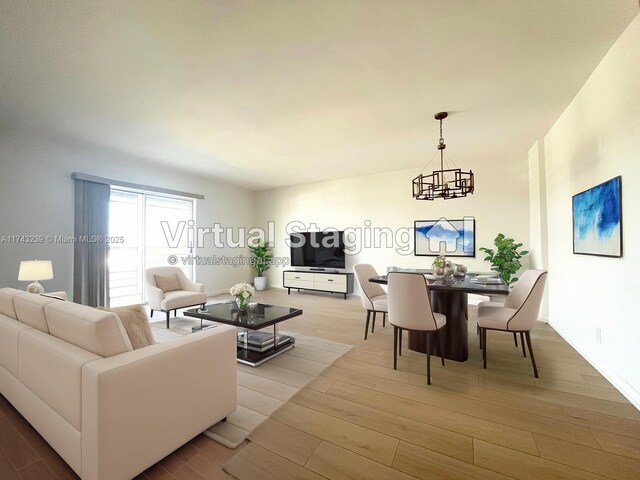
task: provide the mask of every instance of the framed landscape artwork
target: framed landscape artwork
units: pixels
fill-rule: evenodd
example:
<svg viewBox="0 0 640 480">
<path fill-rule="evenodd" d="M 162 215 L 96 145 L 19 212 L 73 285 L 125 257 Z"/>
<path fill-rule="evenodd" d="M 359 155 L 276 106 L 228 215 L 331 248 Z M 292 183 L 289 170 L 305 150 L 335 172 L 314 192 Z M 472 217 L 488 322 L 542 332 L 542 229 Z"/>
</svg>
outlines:
<svg viewBox="0 0 640 480">
<path fill-rule="evenodd" d="M 579 254 L 612 257 L 622 257 L 622 214 L 621 191 L 621 175 L 575 195 L 572 198 L 573 228 L 573 254 Z"/>
<path fill-rule="evenodd" d="M 444 255 L 448 257 L 475 257 L 475 219 L 472 217 L 466 217 L 461 220 L 448 220 L 444 218 L 437 220 L 420 220 L 414 222 L 414 256 L 433 256 Z"/>
</svg>

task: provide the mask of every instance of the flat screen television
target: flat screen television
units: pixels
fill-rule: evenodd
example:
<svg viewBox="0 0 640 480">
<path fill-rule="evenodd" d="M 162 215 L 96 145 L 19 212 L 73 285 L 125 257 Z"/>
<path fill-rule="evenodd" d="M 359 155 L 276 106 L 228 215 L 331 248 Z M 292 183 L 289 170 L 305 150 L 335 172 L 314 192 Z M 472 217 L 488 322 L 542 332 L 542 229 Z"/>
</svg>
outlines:
<svg viewBox="0 0 640 480">
<path fill-rule="evenodd" d="M 343 231 L 331 231 L 329 232 L 298 232 L 290 234 L 291 262 L 291 266 L 308 267 L 322 269 L 345 269 L 345 259 Z"/>
</svg>

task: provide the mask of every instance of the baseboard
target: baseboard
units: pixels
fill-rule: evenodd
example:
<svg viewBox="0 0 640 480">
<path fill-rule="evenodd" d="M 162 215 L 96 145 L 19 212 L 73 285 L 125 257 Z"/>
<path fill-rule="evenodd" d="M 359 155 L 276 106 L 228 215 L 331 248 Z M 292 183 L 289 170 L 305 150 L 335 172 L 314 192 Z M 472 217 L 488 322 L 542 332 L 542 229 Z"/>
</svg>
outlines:
<svg viewBox="0 0 640 480">
<path fill-rule="evenodd" d="M 208 297 L 213 296 L 224 294 L 229 292 L 230 287 L 226 289 L 221 289 L 209 291 L 205 292 Z"/>
<path fill-rule="evenodd" d="M 568 343 L 622 394 L 626 398 L 640 411 L 640 392 L 615 372 L 608 367 L 602 364 L 601 361 L 594 359 L 587 355 L 581 345 L 568 339 L 561 329 L 554 325 L 553 322 L 548 321 L 548 324 Z"/>
</svg>

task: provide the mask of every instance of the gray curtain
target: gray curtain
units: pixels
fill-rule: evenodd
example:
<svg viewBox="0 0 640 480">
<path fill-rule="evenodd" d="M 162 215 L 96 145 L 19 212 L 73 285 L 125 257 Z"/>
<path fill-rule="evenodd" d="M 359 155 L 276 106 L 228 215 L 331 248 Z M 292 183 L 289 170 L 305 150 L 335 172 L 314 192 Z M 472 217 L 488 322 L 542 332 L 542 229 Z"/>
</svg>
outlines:
<svg viewBox="0 0 640 480">
<path fill-rule="evenodd" d="M 75 230 L 74 259 L 74 285 L 73 296 L 74 302 L 90 306 L 108 306 L 108 245 L 105 238 L 108 236 L 110 185 L 81 180 L 75 180 Z"/>
</svg>

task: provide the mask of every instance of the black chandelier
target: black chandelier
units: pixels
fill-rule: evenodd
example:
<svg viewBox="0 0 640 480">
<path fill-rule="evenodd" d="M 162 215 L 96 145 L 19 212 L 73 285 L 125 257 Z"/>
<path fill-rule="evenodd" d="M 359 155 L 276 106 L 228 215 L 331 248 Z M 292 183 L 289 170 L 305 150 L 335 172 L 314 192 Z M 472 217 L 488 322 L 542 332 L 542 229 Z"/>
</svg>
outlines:
<svg viewBox="0 0 640 480">
<path fill-rule="evenodd" d="M 428 175 L 421 174 L 412 180 L 413 192 L 413 197 L 417 200 L 433 200 L 437 198 L 450 199 L 464 197 L 474 192 L 474 175 L 472 171 L 465 172 L 458 168 L 449 168 L 445 169 L 445 164 L 444 151 L 446 147 L 443 137 L 442 130 L 442 120 L 448 116 L 448 112 L 440 112 L 435 115 L 435 119 L 440 121 L 440 138 L 437 148 L 440 153 L 440 170 L 434 170 L 432 174 Z M 449 161 L 446 163 L 453 163 Z"/>
</svg>

